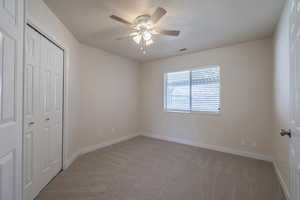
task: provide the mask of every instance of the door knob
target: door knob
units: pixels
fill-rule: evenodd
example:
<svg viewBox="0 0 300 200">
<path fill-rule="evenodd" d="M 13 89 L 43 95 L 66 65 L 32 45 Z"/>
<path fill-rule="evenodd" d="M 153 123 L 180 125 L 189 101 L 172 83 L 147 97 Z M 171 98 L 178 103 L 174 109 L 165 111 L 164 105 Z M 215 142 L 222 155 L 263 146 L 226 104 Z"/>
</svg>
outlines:
<svg viewBox="0 0 300 200">
<path fill-rule="evenodd" d="M 280 134 L 282 136 L 289 136 L 287 137 L 291 138 L 291 130 L 290 129 L 286 130 L 287 129 L 281 129 Z"/>
<path fill-rule="evenodd" d="M 30 122 L 27 124 L 32 125 L 34 124 L 34 122 Z"/>
<path fill-rule="evenodd" d="M 47 121 L 48 121 L 51 119 L 49 118 L 44 119 Z"/>
</svg>

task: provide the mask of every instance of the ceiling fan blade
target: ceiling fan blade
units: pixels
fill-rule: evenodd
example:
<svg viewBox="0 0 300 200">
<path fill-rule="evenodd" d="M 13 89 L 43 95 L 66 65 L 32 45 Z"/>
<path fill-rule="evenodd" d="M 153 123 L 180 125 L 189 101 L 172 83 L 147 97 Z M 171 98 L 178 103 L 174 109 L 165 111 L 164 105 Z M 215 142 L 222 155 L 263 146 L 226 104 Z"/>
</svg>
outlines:
<svg viewBox="0 0 300 200">
<path fill-rule="evenodd" d="M 166 10 L 160 7 L 158 7 L 154 13 L 152 15 L 150 19 L 153 24 L 156 24 L 167 12 Z"/>
<path fill-rule="evenodd" d="M 174 36 L 179 36 L 180 32 L 181 31 L 175 30 L 168 30 L 156 29 L 153 34 L 163 35 Z"/>
<path fill-rule="evenodd" d="M 115 15 L 111 15 L 110 18 L 119 22 L 122 23 L 129 25 L 134 25 L 132 23 L 122 18 Z"/>
</svg>

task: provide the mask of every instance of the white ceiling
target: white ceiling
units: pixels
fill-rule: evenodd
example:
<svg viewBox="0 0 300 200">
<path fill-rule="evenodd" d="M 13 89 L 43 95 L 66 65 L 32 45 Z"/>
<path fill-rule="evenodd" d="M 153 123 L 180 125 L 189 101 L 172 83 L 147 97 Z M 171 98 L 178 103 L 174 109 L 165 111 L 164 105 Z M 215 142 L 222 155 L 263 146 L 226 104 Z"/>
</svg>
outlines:
<svg viewBox="0 0 300 200">
<path fill-rule="evenodd" d="M 140 61 L 146 61 L 169 56 L 182 54 L 178 49 L 187 48 L 189 52 L 193 52 L 222 46 L 271 36 L 279 19 L 285 0 L 43 0 L 75 36 L 82 43 L 96 47 L 119 55 L 124 56 Z M 112 20 L 108 17 L 113 13 L 132 22 L 136 16 L 143 14 L 152 14 L 158 6 L 165 8 L 169 12 L 158 22 L 159 28 L 181 30 L 180 37 L 154 36 L 155 43 L 148 48 L 146 55 L 143 55 L 138 49 L 136 44 L 130 39 L 121 40 L 116 40 L 117 37 L 125 35 L 131 30 L 127 26 Z"/>
</svg>

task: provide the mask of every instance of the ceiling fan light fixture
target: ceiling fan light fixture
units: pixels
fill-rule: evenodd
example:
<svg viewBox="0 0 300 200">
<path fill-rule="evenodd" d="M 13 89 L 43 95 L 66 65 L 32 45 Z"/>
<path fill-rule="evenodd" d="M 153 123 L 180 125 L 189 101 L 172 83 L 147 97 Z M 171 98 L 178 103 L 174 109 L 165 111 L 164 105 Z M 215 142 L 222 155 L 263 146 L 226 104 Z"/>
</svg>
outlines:
<svg viewBox="0 0 300 200">
<path fill-rule="evenodd" d="M 143 39 L 146 41 L 150 40 L 152 38 L 152 34 L 148 31 L 144 31 L 143 34 Z"/>
<path fill-rule="evenodd" d="M 153 39 L 153 35 L 177 36 L 179 36 L 180 31 L 174 30 L 169 30 L 159 29 L 156 24 L 167 12 L 166 10 L 160 7 L 158 7 L 152 15 L 146 14 L 138 16 L 137 16 L 133 22 L 131 22 L 115 15 L 111 15 L 110 18 L 114 20 L 127 25 L 131 28 L 133 32 L 129 34 L 129 38 L 132 38 L 135 43 L 137 43 L 138 47 L 144 55 L 145 54 L 146 54 L 147 45 L 148 46 L 154 43 Z M 127 36 L 119 39 L 128 38 L 128 36 Z"/>
</svg>

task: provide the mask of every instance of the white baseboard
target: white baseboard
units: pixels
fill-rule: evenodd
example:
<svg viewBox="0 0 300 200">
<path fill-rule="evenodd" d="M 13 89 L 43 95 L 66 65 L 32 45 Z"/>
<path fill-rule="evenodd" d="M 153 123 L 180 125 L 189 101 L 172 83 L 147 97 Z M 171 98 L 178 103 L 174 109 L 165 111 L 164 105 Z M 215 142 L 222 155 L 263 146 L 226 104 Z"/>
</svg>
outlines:
<svg viewBox="0 0 300 200">
<path fill-rule="evenodd" d="M 68 159 L 67 160 L 66 164 L 64 164 L 64 169 L 67 169 L 79 156 L 96 150 L 102 148 L 124 141 L 131 139 L 138 136 L 140 134 L 135 134 L 133 135 L 125 136 L 115 139 L 103 142 L 104 143 L 95 144 L 97 145 L 92 145 L 85 147 L 81 149 L 75 153 Z"/>
<path fill-rule="evenodd" d="M 131 139 L 138 136 L 140 134 L 135 134 L 133 135 L 125 136 L 115 139 L 111 140 L 98 144 L 89 146 L 81 149 L 80 154 L 81 155 L 94 151 L 98 149 L 102 148 L 118 143 Z"/>
<path fill-rule="evenodd" d="M 287 200 L 291 199 L 290 198 L 290 193 L 287 185 L 282 176 L 278 166 L 275 160 L 273 160 L 273 164 L 275 169 L 276 175 L 277 175 L 282 188 L 285 196 Z"/>
<path fill-rule="evenodd" d="M 67 159 L 66 163 L 64 163 L 63 168 L 64 170 L 68 168 L 81 154 L 80 155 L 80 151 L 77 151 L 77 152 L 73 154 L 70 158 Z"/>
<path fill-rule="evenodd" d="M 256 159 L 261 160 L 272 162 L 272 157 L 270 156 L 263 155 L 249 152 L 237 150 L 225 147 L 214 145 L 206 144 L 189 140 L 181 139 L 173 137 L 157 135 L 150 134 L 144 133 L 140 135 L 142 135 L 144 136 L 162 140 L 178 143 L 193 146 L 208 149 L 221 152 L 237 155 L 247 157 Z"/>
</svg>

